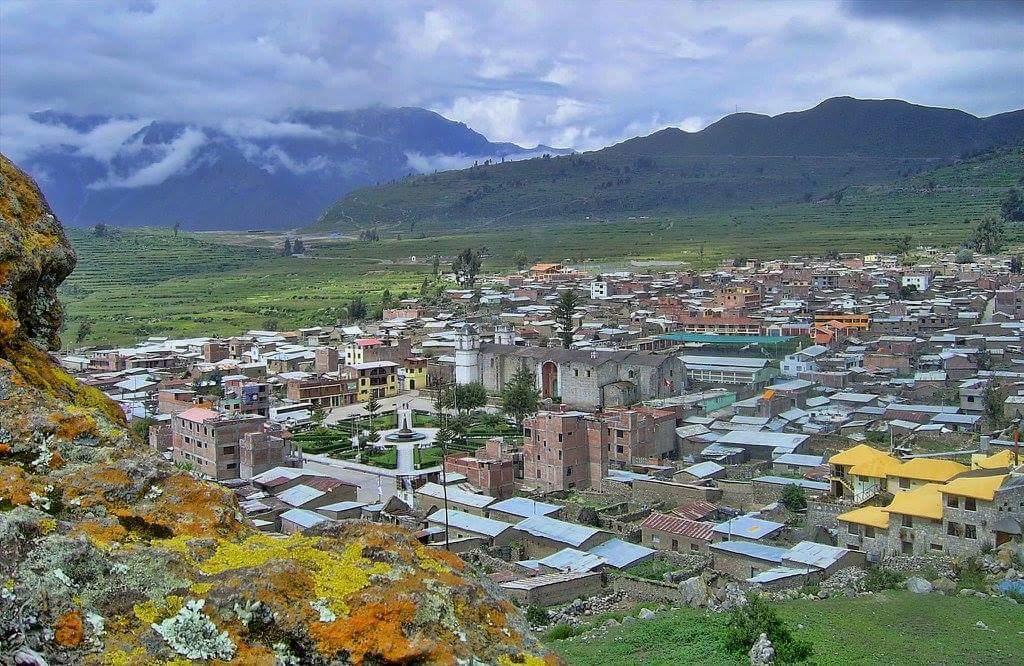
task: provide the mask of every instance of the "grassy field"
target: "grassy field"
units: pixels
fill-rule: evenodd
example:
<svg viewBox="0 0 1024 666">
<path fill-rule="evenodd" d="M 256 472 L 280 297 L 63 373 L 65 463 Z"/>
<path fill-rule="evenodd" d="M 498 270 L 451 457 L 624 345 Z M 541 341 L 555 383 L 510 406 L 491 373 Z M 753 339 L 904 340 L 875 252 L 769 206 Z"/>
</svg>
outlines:
<svg viewBox="0 0 1024 666">
<path fill-rule="evenodd" d="M 176 237 L 169 231 L 149 229 L 117 230 L 112 236 L 96 237 L 84 230 L 72 229 L 70 235 L 79 257 L 78 267 L 60 290 L 69 316 L 64 344 L 72 344 L 80 321 L 91 321 L 94 331 L 84 342 L 115 344 L 130 342 L 149 335 L 199 336 L 236 334 L 271 323 L 282 328 L 335 322 L 351 298 L 361 294 L 371 303 L 379 302 L 382 291 L 389 287 L 395 296 L 404 290 L 417 293 L 423 278 L 430 272 L 428 266 L 386 265 L 371 257 L 343 257 L 285 258 L 274 250 L 223 243 L 204 235 L 182 234 Z"/>
<path fill-rule="evenodd" d="M 892 248 L 899 237 L 909 234 L 915 244 L 955 248 L 969 236 L 976 220 L 997 214 L 1001 197 L 1024 176 L 1024 152 L 1016 151 L 909 176 L 892 185 L 860 185 L 847 188 L 840 200 L 751 207 L 684 217 L 650 216 L 629 220 L 515 228 L 500 224 L 464 234 L 406 233 L 385 229 L 381 242 L 364 242 L 339 233 L 302 233 L 309 258 L 279 257 L 283 234 L 212 233 L 175 235 L 169 231 L 150 229 L 118 230 L 101 238 L 79 228 L 69 231 L 79 257 L 79 266 L 61 289 L 69 314 L 65 344 L 74 344 L 74 334 L 82 320 L 91 322 L 94 330 L 85 343 L 124 343 L 151 335 L 195 336 L 232 334 L 273 324 L 282 328 L 334 323 L 351 297 L 360 295 L 377 304 L 383 291 L 418 293 L 423 278 L 431 274 L 431 256 L 439 254 L 447 268 L 452 257 L 467 246 L 484 250 L 483 272 L 509 271 L 520 249 L 532 260 L 564 261 L 597 271 L 636 268 L 634 261 L 657 261 L 703 269 L 731 257 L 767 258 L 829 251 L 884 251 Z M 1024 243 L 1024 225 L 1008 228 L 1008 244 L 1019 249 Z"/>
<path fill-rule="evenodd" d="M 1020 664 L 1024 648 L 1024 627 L 1019 606 L 1010 605 L 1005 599 L 983 599 L 911 594 L 907 592 L 886 592 L 867 597 L 821 601 L 794 601 L 775 606 L 794 635 L 814 644 L 812 664 L 828 665 L 869 664 L 970 664 L 1005 665 Z M 604 636 L 553 641 L 548 644 L 574 666 L 608 666 L 624 664 L 672 665 L 676 664 L 739 665 L 747 663 L 747 659 L 728 653 L 721 638 L 728 617 L 687 609 L 659 614 L 655 619 L 611 630 Z M 975 628 L 978 621 L 984 622 L 988 629 Z"/>
</svg>

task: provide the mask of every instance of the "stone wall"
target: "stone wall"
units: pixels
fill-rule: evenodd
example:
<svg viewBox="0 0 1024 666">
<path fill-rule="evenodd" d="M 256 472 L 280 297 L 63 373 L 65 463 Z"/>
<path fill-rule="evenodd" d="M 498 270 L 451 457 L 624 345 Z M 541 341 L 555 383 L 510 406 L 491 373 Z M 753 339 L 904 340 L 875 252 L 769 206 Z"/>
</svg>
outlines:
<svg viewBox="0 0 1024 666">
<path fill-rule="evenodd" d="M 809 525 L 821 526 L 829 529 L 840 529 L 839 521 L 836 518 L 838 514 L 851 509 L 852 507 L 825 500 L 808 500 L 806 518 L 806 523 Z"/>
<path fill-rule="evenodd" d="M 755 508 L 756 501 L 753 494 L 752 484 L 748 481 L 738 481 L 719 479 L 716 482 L 722 494 L 720 500 L 724 504 L 744 511 Z"/>
<path fill-rule="evenodd" d="M 675 604 L 681 602 L 681 595 L 676 585 L 625 574 L 618 574 L 612 578 L 611 586 L 613 590 L 625 592 L 630 599 L 640 602 L 648 601 Z"/>
<path fill-rule="evenodd" d="M 716 488 L 686 484 L 669 481 L 647 480 L 638 480 L 633 482 L 633 496 L 638 501 L 651 503 L 663 502 L 666 508 L 673 508 L 684 504 L 702 500 L 717 503 L 722 499 L 722 491 Z"/>
</svg>

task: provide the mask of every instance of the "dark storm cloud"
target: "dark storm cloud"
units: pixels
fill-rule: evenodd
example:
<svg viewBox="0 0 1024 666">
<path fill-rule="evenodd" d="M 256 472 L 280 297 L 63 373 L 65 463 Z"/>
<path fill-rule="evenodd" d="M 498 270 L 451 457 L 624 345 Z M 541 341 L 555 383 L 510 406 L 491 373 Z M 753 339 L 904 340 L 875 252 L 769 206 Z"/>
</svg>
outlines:
<svg viewBox="0 0 1024 666">
<path fill-rule="evenodd" d="M 29 122 L 25 114 L 42 109 L 164 119 L 219 127 L 233 134 L 306 132 L 310 129 L 279 121 L 289 110 L 357 108 L 373 104 L 424 106 L 466 123 L 493 139 L 590 149 L 669 125 L 697 129 L 736 109 L 772 114 L 809 107 L 829 96 L 895 97 L 987 115 L 1021 107 L 1024 96 L 1024 21 L 1019 20 L 1021 3 L 987 2 L 650 2 L 517 0 L 513 2 L 438 1 L 229 3 L 224 1 L 38 2 L 7 0 L 0 4 L 0 134 L 5 151 L 21 155 L 38 145 L 59 143 L 106 155 L 138 125 L 126 120 L 87 132 Z M 172 168 L 201 137 L 168 153 L 165 168 Z"/>
</svg>

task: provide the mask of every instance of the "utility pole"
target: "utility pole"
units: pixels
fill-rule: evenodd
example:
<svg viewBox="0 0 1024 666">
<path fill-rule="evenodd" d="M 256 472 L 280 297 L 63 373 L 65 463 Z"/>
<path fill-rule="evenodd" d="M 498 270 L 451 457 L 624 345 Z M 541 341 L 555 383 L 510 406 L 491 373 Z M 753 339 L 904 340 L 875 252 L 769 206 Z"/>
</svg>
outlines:
<svg viewBox="0 0 1024 666">
<path fill-rule="evenodd" d="M 447 484 L 446 466 L 447 448 L 447 436 L 441 441 L 442 455 L 441 471 L 442 481 L 444 512 L 445 544 L 445 550 L 450 551 L 449 522 Z M 444 406 L 440 407 L 442 422 L 442 428 L 447 425 L 447 416 L 444 412 Z M 453 401 L 457 412 L 457 392 L 454 387 L 454 381 L 452 384 L 452 393 Z M 449 386 L 445 383 L 445 387 Z"/>
</svg>

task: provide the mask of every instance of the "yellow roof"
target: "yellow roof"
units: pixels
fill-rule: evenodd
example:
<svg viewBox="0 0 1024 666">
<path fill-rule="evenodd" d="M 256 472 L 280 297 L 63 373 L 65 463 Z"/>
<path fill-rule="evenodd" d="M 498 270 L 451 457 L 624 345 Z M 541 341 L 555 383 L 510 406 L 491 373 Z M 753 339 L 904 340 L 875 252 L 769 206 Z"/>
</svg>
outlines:
<svg viewBox="0 0 1024 666">
<path fill-rule="evenodd" d="M 775 395 L 775 390 L 771 389 L 766 389 L 762 395 L 762 399 L 767 400 L 771 400 Z"/>
<path fill-rule="evenodd" d="M 996 475 L 969 477 L 961 477 L 947 483 L 941 487 L 941 491 L 945 493 L 991 501 L 996 491 L 1007 477 L 1007 474 L 994 474 Z"/>
<path fill-rule="evenodd" d="M 976 468 L 985 469 L 996 469 L 1010 466 L 1014 461 L 1014 454 L 1012 450 L 1008 449 L 1004 449 L 989 456 L 979 458 L 972 461 L 972 466 Z"/>
<path fill-rule="evenodd" d="M 891 458 L 888 454 L 865 444 L 860 444 L 835 454 L 830 457 L 828 462 L 831 464 L 848 466 L 860 464 L 881 457 Z"/>
<path fill-rule="evenodd" d="M 887 530 L 889 522 L 889 514 L 879 507 L 871 506 L 867 506 L 837 515 L 837 520 L 864 525 Z"/>
<path fill-rule="evenodd" d="M 951 460 L 932 458 L 916 458 L 903 463 L 890 474 L 897 477 L 936 482 L 945 482 L 957 475 L 970 469 L 966 466 Z"/>
<path fill-rule="evenodd" d="M 887 512 L 922 517 L 932 519 L 941 519 L 943 515 L 943 505 L 940 490 L 943 487 L 939 484 L 930 483 L 914 490 L 896 494 L 890 504 L 882 510 Z"/>
<path fill-rule="evenodd" d="M 901 463 L 896 459 L 886 454 L 882 454 L 882 456 L 854 465 L 850 470 L 850 474 L 863 477 L 884 478 L 894 473 L 900 467 Z"/>
</svg>

